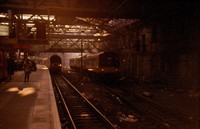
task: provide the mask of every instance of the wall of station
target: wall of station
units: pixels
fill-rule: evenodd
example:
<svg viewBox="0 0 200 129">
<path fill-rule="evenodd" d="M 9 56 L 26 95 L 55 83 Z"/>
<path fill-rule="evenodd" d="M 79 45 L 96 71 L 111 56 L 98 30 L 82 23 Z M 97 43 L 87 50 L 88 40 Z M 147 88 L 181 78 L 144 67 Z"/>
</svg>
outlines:
<svg viewBox="0 0 200 129">
<path fill-rule="evenodd" d="M 121 57 L 121 65 L 123 73 L 127 79 L 143 83 L 160 84 L 180 88 L 178 87 L 191 88 L 199 88 L 200 80 L 200 68 L 199 66 L 200 62 L 199 53 L 200 47 L 199 43 L 200 39 L 198 35 L 200 35 L 200 19 L 197 14 L 194 13 L 180 16 L 176 15 L 170 15 L 158 20 L 149 21 L 144 23 L 144 22 L 139 23 L 133 27 L 125 28 L 127 33 L 118 33 L 113 40 L 114 42 L 109 47 L 116 51 Z"/>
</svg>

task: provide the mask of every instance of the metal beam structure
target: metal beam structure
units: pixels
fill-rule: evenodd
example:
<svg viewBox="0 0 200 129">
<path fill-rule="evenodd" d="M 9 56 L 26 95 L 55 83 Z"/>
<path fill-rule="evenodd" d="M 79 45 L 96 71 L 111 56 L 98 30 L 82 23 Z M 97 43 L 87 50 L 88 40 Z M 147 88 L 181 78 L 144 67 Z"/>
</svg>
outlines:
<svg viewBox="0 0 200 129">
<path fill-rule="evenodd" d="M 85 17 L 102 18 L 115 17 L 122 18 L 126 17 L 127 18 L 139 17 L 141 12 L 141 2 L 137 1 L 127 0 L 120 0 L 116 1 L 110 0 L 80 0 L 31 0 L 33 1 L 27 0 L 1 0 L 0 2 L 1 6 L 1 10 L 6 12 L 8 8 L 9 9 L 13 10 L 15 13 L 19 14 L 19 13 L 23 14 L 27 13 L 36 14 L 40 14 L 47 15 L 47 14 L 59 16 L 78 17 Z"/>
<path fill-rule="evenodd" d="M 156 1 L 126 0 L 86 0 L 19 0 L 0 0 L 0 25 L 7 23 L 7 26 L 9 26 L 9 34 L 10 38 L 8 42 L 13 44 L 13 41 L 17 41 L 16 44 L 25 43 L 32 45 L 37 45 L 39 44 L 46 45 L 45 51 L 52 51 L 57 50 L 61 48 L 65 52 L 78 51 L 81 47 L 83 42 L 83 49 L 97 49 L 101 50 L 110 48 L 106 48 L 110 42 L 113 42 L 111 37 L 113 33 L 126 33 L 123 28 L 131 26 L 141 21 L 146 21 L 151 20 L 160 16 L 165 17 L 163 16 L 169 13 L 173 13 L 177 9 L 176 13 L 183 12 L 185 8 L 190 8 L 191 6 L 187 5 L 187 3 L 179 1 L 175 1 L 169 2 L 165 0 L 163 1 Z M 37 34 L 38 29 L 46 33 L 44 34 Z M 45 30 L 40 29 L 42 25 L 45 27 Z M 195 5 L 199 5 L 197 4 L 193 3 Z"/>
</svg>

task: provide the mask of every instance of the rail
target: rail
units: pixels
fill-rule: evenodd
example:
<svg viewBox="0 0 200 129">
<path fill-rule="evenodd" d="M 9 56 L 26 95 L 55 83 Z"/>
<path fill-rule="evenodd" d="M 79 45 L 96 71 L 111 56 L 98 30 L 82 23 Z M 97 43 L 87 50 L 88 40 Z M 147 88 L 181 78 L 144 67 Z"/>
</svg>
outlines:
<svg viewBox="0 0 200 129">
<path fill-rule="evenodd" d="M 70 120 L 69 120 L 71 124 L 74 129 L 77 129 L 82 128 L 80 129 L 88 128 L 103 129 L 101 128 L 110 129 L 116 129 L 115 127 L 102 113 L 88 100 L 78 91 L 72 83 L 63 76 L 61 75 L 57 75 L 53 77 L 53 79 L 55 82 L 57 88 L 61 97 L 61 99 L 63 102 L 68 115 Z"/>
</svg>

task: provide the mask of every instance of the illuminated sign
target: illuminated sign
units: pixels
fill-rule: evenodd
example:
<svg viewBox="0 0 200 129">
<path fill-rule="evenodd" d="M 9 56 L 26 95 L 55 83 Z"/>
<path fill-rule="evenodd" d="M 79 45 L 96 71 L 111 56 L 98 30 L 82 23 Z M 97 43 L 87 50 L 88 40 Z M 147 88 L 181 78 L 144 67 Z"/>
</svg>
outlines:
<svg viewBox="0 0 200 129">
<path fill-rule="evenodd" d="M 0 36 L 9 36 L 9 26 L 7 25 L 0 25 Z"/>
</svg>

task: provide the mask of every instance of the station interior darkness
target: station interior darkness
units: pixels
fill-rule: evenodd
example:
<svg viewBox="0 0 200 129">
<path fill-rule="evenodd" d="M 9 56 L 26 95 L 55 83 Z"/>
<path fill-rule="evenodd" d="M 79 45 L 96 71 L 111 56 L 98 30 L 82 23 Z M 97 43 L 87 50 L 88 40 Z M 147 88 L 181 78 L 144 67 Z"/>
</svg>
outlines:
<svg viewBox="0 0 200 129">
<path fill-rule="evenodd" d="M 35 56 L 39 58 L 48 53 L 54 52 L 65 53 L 92 53 L 104 51 L 113 51 L 119 54 L 122 71 L 125 77 L 130 80 L 138 80 L 142 82 L 148 82 L 163 83 L 167 85 L 172 85 L 176 86 L 178 84 L 187 89 L 199 89 L 199 59 L 198 55 L 199 45 L 199 2 L 173 1 L 147 1 L 149 2 L 134 0 L 121 0 L 117 1 L 109 0 L 91 0 L 87 1 L 73 0 L 53 0 L 49 1 L 43 0 L 36 1 L 22 0 L 0 0 L 0 37 L 1 49 L 9 53 L 17 53 L 16 57 L 18 62 L 25 56 Z M 68 67 L 66 62 L 66 69 Z"/>
<path fill-rule="evenodd" d="M 62 65 L 62 71 L 70 69 L 69 62 L 69 58 L 77 57 L 88 53 L 93 54 L 105 51 L 110 51 L 114 52 L 119 56 L 120 66 L 120 79 L 127 85 L 132 84 L 142 86 L 148 89 L 159 88 L 168 89 L 179 92 L 185 92 L 195 98 L 199 98 L 200 94 L 200 35 L 200 1 L 162 0 L 153 0 L 149 1 L 139 0 L 0 0 L 0 82 L 3 82 L 8 77 L 7 68 L 7 59 L 10 55 L 15 59 L 16 67 L 16 71 L 22 70 L 21 64 L 25 57 L 35 60 L 39 64 L 50 66 L 51 57 L 58 57 Z"/>
</svg>

